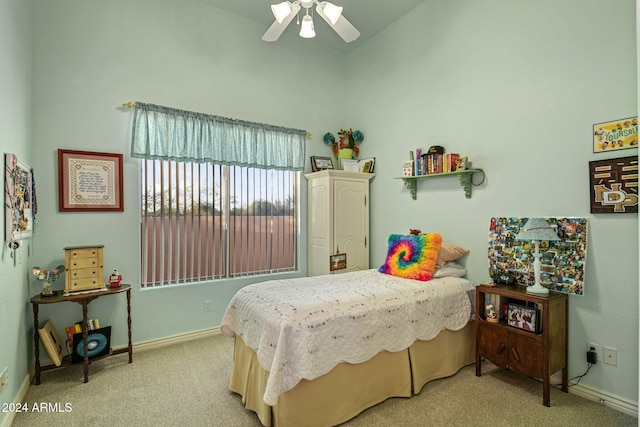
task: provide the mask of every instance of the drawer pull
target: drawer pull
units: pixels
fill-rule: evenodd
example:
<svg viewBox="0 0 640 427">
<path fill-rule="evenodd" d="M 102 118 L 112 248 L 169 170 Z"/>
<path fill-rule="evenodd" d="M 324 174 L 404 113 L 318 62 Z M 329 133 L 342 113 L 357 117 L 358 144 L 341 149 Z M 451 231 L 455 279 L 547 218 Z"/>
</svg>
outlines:
<svg viewBox="0 0 640 427">
<path fill-rule="evenodd" d="M 520 357 L 518 353 L 516 348 L 513 347 L 511 348 L 513 356 L 516 361 L 520 361 Z"/>
<path fill-rule="evenodd" d="M 500 354 L 506 349 L 506 345 L 504 343 L 500 345 L 498 349 L 497 353 Z"/>
</svg>

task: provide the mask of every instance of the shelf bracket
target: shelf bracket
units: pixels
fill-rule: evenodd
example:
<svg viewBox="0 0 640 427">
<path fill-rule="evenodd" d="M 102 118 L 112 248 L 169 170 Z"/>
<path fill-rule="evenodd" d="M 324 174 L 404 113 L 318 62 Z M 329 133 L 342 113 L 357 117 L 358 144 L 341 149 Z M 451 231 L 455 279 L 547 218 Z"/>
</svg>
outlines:
<svg viewBox="0 0 640 427">
<path fill-rule="evenodd" d="M 403 179 L 405 186 L 409 191 L 413 200 L 416 200 L 417 196 L 417 181 L 414 179 Z"/>
<path fill-rule="evenodd" d="M 472 187 L 472 173 L 467 173 L 463 174 L 460 174 L 459 177 L 460 184 L 464 189 L 465 195 L 467 199 L 471 199 Z"/>
</svg>

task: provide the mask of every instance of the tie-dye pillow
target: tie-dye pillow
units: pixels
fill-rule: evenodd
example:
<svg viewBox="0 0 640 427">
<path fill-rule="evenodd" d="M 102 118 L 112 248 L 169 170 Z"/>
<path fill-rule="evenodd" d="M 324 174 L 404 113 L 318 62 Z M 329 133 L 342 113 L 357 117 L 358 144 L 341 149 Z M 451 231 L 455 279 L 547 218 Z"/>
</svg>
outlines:
<svg viewBox="0 0 640 427">
<path fill-rule="evenodd" d="M 434 233 L 429 234 L 417 235 L 401 235 L 393 234 L 389 236 L 388 243 L 388 253 L 384 264 L 379 268 L 379 272 L 399 277 L 424 281 L 430 280 L 435 269 L 439 253 L 442 243 L 442 238 L 440 234 Z"/>
</svg>

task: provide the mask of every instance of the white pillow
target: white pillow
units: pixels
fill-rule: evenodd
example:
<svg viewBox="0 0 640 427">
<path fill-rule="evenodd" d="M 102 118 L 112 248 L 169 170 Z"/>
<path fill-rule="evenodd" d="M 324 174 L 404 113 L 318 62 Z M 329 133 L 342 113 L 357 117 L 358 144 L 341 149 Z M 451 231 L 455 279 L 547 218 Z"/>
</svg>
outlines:
<svg viewBox="0 0 640 427">
<path fill-rule="evenodd" d="M 434 278 L 443 277 L 461 277 L 465 276 L 467 272 L 465 268 L 461 265 L 455 262 L 451 261 L 445 263 L 443 267 L 436 269 L 433 275 Z"/>
</svg>

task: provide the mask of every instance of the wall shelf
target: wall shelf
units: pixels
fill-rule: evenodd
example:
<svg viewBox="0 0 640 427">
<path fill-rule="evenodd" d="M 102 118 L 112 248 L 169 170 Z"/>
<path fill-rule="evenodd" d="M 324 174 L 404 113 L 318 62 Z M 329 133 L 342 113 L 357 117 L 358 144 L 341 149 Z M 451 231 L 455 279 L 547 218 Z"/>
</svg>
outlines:
<svg viewBox="0 0 640 427">
<path fill-rule="evenodd" d="M 417 182 L 420 180 L 451 176 L 458 176 L 460 183 L 464 190 L 466 198 L 470 199 L 472 192 L 472 177 L 473 173 L 480 172 L 483 174 L 483 181 L 484 179 L 484 171 L 481 169 L 470 169 L 466 170 L 444 173 L 424 175 L 396 177 L 395 179 L 403 179 L 405 186 L 410 192 L 413 200 L 416 200 L 417 186 Z"/>
</svg>

